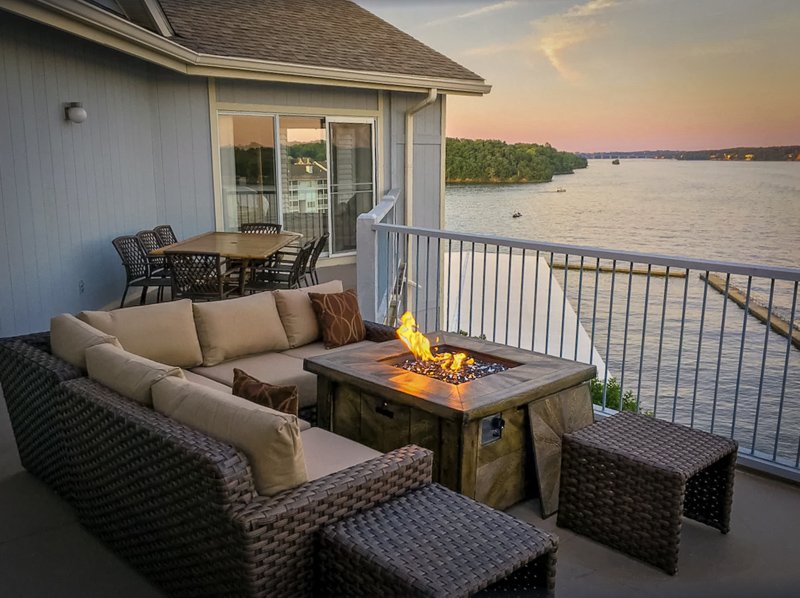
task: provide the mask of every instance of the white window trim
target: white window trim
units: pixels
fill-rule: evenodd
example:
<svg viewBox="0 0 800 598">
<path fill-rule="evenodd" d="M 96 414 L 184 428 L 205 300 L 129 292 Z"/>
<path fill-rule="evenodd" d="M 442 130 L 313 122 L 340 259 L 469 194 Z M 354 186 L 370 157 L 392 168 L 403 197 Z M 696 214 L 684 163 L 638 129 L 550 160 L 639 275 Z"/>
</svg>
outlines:
<svg viewBox="0 0 800 598">
<path fill-rule="evenodd" d="M 279 221 L 283 226 L 283 199 L 282 178 L 280 174 L 281 163 L 280 140 L 280 117 L 287 116 L 319 117 L 325 121 L 327 159 L 330 165 L 330 132 L 329 123 L 358 123 L 371 124 L 372 144 L 372 207 L 376 206 L 379 182 L 382 178 L 383 164 L 378 162 L 384 158 L 378 147 L 380 137 L 378 130 L 382 121 L 381 111 L 363 110 L 323 109 L 313 107 L 295 107 L 246 105 L 216 102 L 216 86 L 213 79 L 209 79 L 209 104 L 211 120 L 212 156 L 212 177 L 214 184 L 215 221 L 217 230 L 225 230 L 221 167 L 221 148 L 219 140 L 219 116 L 251 116 L 272 117 L 274 126 L 276 191 L 279 210 Z M 329 261 L 356 256 L 357 250 L 342 252 L 329 251 L 320 258 Z M 332 231 L 332 212 L 330 204 L 331 173 L 329 169 L 327 177 L 328 215 L 328 230 Z"/>
</svg>

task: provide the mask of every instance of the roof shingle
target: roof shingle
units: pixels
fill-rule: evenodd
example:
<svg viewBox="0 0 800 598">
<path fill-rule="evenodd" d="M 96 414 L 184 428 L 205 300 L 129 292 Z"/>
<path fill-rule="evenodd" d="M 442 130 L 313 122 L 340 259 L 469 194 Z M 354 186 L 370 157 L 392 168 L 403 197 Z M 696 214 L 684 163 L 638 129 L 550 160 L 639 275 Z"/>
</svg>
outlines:
<svg viewBox="0 0 800 598">
<path fill-rule="evenodd" d="M 199 53 L 221 56 L 254 59 L 309 66 L 327 67 L 350 70 L 456 79 L 481 82 L 483 78 L 348 0 L 160 0 L 161 6 L 176 34 L 172 40 Z"/>
</svg>

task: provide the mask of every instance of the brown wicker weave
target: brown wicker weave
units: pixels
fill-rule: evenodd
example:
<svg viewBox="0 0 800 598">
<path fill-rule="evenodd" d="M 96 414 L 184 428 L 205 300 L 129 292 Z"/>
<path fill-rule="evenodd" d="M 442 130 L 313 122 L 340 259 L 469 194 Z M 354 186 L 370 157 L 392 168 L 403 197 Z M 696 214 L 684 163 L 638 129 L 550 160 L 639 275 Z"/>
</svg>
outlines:
<svg viewBox="0 0 800 598">
<path fill-rule="evenodd" d="M 397 339 L 397 331 L 393 327 L 365 320 L 364 322 L 366 330 L 366 340 L 377 342 L 383 342 Z"/>
<path fill-rule="evenodd" d="M 69 489 L 69 477 L 64 461 L 63 429 L 56 415 L 56 390 L 60 382 L 82 376 L 82 371 L 50 354 L 48 332 L 0 340 L 0 379 L 22 465 L 31 473 L 46 483 L 62 496 L 67 496 Z"/>
<path fill-rule="evenodd" d="M 234 448 L 140 406 L 83 377 L 62 384 L 62 404 L 67 437 L 67 458 L 76 478 L 72 499 L 80 521 L 130 563 L 173 596 L 217 596 L 312 595 L 316 531 L 323 525 L 371 507 L 430 482 L 432 455 L 428 450 L 410 446 L 269 498 L 256 495 L 246 458 Z"/>
<path fill-rule="evenodd" d="M 468 596 L 486 589 L 511 595 L 528 595 L 537 588 L 545 592 L 554 589 L 557 538 L 512 517 L 435 484 L 407 494 L 370 511 L 344 520 L 323 530 L 320 543 L 320 590 L 332 596 L 394 597 L 423 596 Z"/>
<path fill-rule="evenodd" d="M 558 524 L 634 556 L 673 574 L 677 571 L 682 514 L 727 533 L 729 528 L 737 447 L 736 441 L 633 413 L 620 413 L 563 437 Z"/>
</svg>

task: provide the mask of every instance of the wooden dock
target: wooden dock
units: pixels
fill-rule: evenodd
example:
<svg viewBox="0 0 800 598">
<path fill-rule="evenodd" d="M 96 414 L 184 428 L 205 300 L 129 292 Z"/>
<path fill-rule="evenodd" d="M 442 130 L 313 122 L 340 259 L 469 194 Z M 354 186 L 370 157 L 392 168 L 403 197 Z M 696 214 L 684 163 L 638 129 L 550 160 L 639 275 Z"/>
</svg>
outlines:
<svg viewBox="0 0 800 598">
<path fill-rule="evenodd" d="M 800 349 L 800 330 L 794 328 L 790 330 L 789 322 L 774 313 L 770 314 L 768 309 L 761 305 L 753 303 L 752 300 L 748 305 L 746 293 L 734 285 L 729 283 L 727 293 L 727 297 L 743 309 L 747 306 L 748 312 L 760 321 L 764 323 L 768 323 L 773 330 L 784 337 L 789 338 L 791 334 L 791 342 L 796 348 Z M 707 282 L 710 287 L 725 295 L 726 291 L 725 277 L 715 274 L 709 274 L 707 280 L 704 273 L 700 273 L 699 277 Z"/>
<path fill-rule="evenodd" d="M 552 269 L 564 270 L 567 265 L 569 270 L 599 271 L 605 273 L 610 273 L 615 271 L 619 274 L 631 274 L 631 269 L 629 265 L 622 265 L 618 264 L 615 269 L 612 265 L 600 264 L 599 269 L 596 260 L 592 258 L 585 260 L 582 267 L 578 257 L 577 261 L 566 264 L 562 261 L 558 262 L 553 262 Z M 653 267 L 649 273 L 651 277 L 667 277 L 667 270 L 663 267 Z M 686 270 L 682 269 L 670 270 L 668 276 L 671 278 L 686 278 Z M 637 275 L 648 276 L 648 269 L 645 267 L 638 267 L 634 266 L 632 274 Z"/>
</svg>

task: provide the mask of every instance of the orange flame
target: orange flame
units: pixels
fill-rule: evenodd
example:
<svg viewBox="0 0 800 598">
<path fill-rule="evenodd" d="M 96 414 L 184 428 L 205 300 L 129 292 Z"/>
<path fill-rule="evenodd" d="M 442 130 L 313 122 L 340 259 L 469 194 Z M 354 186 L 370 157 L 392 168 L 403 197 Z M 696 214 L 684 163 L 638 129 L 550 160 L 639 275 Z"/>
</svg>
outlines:
<svg viewBox="0 0 800 598">
<path fill-rule="evenodd" d="M 397 334 L 418 361 L 438 363 L 442 368 L 452 372 L 458 372 L 463 366 L 465 362 L 469 364 L 473 362 L 465 353 L 440 353 L 434 354 L 431 350 L 430 341 L 425 335 L 419 332 L 413 314 L 406 312 L 400 317 L 401 323 L 397 330 Z"/>
</svg>

